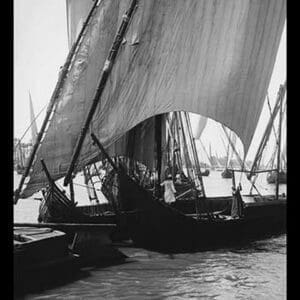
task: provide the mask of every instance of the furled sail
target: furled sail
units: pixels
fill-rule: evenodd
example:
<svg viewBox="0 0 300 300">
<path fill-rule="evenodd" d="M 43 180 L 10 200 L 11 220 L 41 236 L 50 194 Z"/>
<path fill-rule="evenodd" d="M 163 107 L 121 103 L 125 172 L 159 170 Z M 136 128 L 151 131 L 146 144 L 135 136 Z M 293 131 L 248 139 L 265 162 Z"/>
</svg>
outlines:
<svg viewBox="0 0 300 300">
<path fill-rule="evenodd" d="M 139 2 L 95 114 L 90 129 L 96 133 L 104 147 L 109 147 L 133 127 L 152 116 L 172 111 L 190 111 L 213 119 L 232 129 L 240 138 L 244 145 L 246 153 L 252 139 L 262 107 L 272 72 L 285 20 L 286 0 L 246 0 L 242 1 L 230 0 L 207 1 L 203 0 L 140 0 Z M 88 26 L 60 94 L 57 108 L 42 144 L 38 150 L 28 186 L 23 195 L 28 196 L 42 187 L 46 181 L 39 162 L 43 156 L 52 176 L 57 179 L 65 175 L 83 122 L 95 93 L 107 55 L 123 15 L 129 6 L 130 0 L 102 0 L 99 4 Z M 77 169 L 81 168 L 89 161 L 96 158 L 98 154 L 97 148 L 93 146 L 88 136 L 82 147 Z"/>
</svg>

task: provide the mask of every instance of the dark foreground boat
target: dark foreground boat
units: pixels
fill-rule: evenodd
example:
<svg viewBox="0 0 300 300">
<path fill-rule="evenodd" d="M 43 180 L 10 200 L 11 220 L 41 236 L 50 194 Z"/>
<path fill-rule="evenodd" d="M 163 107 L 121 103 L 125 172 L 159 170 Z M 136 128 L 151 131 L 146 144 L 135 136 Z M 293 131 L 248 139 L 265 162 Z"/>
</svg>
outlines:
<svg viewBox="0 0 300 300">
<path fill-rule="evenodd" d="M 113 225 L 98 224 L 97 226 L 90 224 L 81 225 L 79 224 L 60 224 L 56 223 L 40 224 L 28 224 L 15 224 L 14 233 L 14 291 L 18 295 L 43 289 L 62 284 L 72 280 L 81 274 L 81 267 L 93 266 L 103 267 L 109 265 L 123 263 L 126 256 L 116 249 L 111 246 L 111 241 L 108 236 L 112 230 Z M 65 232 L 58 230 L 52 230 L 53 226 L 62 228 Z M 77 227 L 73 229 L 69 227 Z M 24 225 L 29 227 L 22 227 Z"/>
<path fill-rule="evenodd" d="M 122 198 L 122 202 L 127 211 L 135 211 L 131 218 L 127 216 L 128 220 L 130 234 L 136 246 L 160 251 L 175 252 L 196 251 L 216 248 L 234 244 L 250 240 L 285 231 L 285 221 L 286 201 L 282 200 L 264 201 L 260 203 L 254 203 L 244 207 L 244 215 L 239 218 L 232 218 L 231 216 L 219 213 L 215 213 L 212 217 L 205 217 L 197 218 L 197 214 L 185 214 L 174 208 L 153 198 L 151 194 L 138 185 L 127 176 L 121 172 L 120 177 L 120 186 Z"/>
<path fill-rule="evenodd" d="M 277 172 L 275 171 L 271 172 L 270 171 L 267 175 L 267 182 L 270 184 L 275 184 L 277 180 Z M 287 176 L 286 172 L 282 171 L 279 172 L 278 180 L 279 184 L 285 184 L 287 181 Z"/>
<path fill-rule="evenodd" d="M 21 291 L 25 290 L 26 288 L 39 283 L 44 283 L 48 280 L 53 280 L 52 276 L 57 276 L 59 271 L 61 275 L 61 271 L 71 272 L 76 265 L 78 257 L 70 252 L 68 246 L 67 235 L 60 231 L 49 228 L 36 228 L 20 227 L 18 228 L 14 228 L 14 283 L 16 290 Z"/>
</svg>

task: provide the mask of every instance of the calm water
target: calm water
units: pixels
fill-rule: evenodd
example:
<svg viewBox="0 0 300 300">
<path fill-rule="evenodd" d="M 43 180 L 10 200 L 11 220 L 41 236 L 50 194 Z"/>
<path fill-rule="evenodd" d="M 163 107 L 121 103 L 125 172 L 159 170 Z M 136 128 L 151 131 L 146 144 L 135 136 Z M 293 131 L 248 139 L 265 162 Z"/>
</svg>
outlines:
<svg viewBox="0 0 300 300">
<path fill-rule="evenodd" d="M 25 299 L 258 299 L 286 299 L 286 235 L 279 236 L 256 242 L 242 248 L 223 249 L 216 251 L 211 251 L 187 254 L 168 255 L 135 248 L 120 248 L 129 258 L 126 263 L 104 268 L 95 268 L 85 269 L 81 276 L 62 286 L 58 286 L 35 294 L 26 295 Z M 14 207 L 14 218 L 16 222 L 36 222 L 39 201 L 33 200 L 22 200 Z M 221 179 L 219 171 L 204 179 L 208 196 L 230 194 L 231 180 Z M 274 191 L 274 186 L 267 185 L 262 179 L 260 193 L 267 194 Z M 75 199 L 81 204 L 88 204 L 83 188 L 77 190 L 81 198 Z M 243 192 L 247 194 L 249 190 L 246 181 L 242 180 Z M 281 186 L 281 192 L 285 192 L 285 186 Z"/>
</svg>

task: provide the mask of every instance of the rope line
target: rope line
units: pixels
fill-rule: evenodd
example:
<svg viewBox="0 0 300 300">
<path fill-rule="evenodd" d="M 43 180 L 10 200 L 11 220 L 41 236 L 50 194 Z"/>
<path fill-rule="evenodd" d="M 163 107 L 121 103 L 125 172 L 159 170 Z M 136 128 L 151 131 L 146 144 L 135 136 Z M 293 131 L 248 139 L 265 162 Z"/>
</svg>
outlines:
<svg viewBox="0 0 300 300">
<path fill-rule="evenodd" d="M 22 140 L 25 136 L 28 131 L 32 126 L 35 121 L 36 121 L 39 116 L 47 106 L 49 104 L 46 104 L 36 116 L 32 122 L 30 124 L 28 128 L 27 128 L 22 136 L 19 140 L 16 146 L 14 147 L 18 147 L 20 144 Z"/>
</svg>

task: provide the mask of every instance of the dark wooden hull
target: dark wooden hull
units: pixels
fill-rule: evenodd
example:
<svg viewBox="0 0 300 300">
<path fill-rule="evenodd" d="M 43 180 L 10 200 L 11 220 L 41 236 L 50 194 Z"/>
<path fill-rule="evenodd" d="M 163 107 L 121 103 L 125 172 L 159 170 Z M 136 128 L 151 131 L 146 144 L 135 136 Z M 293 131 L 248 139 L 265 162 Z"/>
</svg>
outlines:
<svg viewBox="0 0 300 300">
<path fill-rule="evenodd" d="M 63 269 L 68 272 L 72 272 L 73 268 L 76 268 L 77 258 L 69 252 L 67 238 L 66 234 L 62 232 L 48 228 L 39 229 L 37 228 L 23 228 L 19 227 L 14 229 L 14 291 L 17 293 L 21 293 L 51 281 L 61 273 Z"/>
<path fill-rule="evenodd" d="M 32 267 L 46 261 L 48 261 L 66 256 L 68 253 L 68 247 L 67 238 L 65 233 L 47 228 L 40 229 L 38 228 L 27 228 L 19 227 L 14 229 L 14 253 L 15 265 L 22 268 Z"/>
<path fill-rule="evenodd" d="M 277 234 L 285 231 L 285 219 L 286 201 L 268 201 L 267 204 L 250 205 L 245 207 L 245 217 L 238 219 L 232 219 L 231 217 L 222 215 L 218 218 L 213 220 L 205 219 L 196 220 L 195 215 L 188 214 L 184 214 L 175 208 L 152 198 L 151 194 L 136 184 L 128 178 L 123 177 L 120 181 L 120 186 L 122 201 L 126 204 L 127 210 L 135 210 L 135 214 L 128 218 L 128 223 L 130 235 L 136 246 L 158 251 L 173 252 L 181 252 L 205 250 L 234 244 L 253 239 L 264 237 L 271 234 Z"/>
<path fill-rule="evenodd" d="M 245 217 L 241 219 L 230 219 L 232 196 L 211 198 L 204 202 L 199 200 L 198 209 L 202 214 L 207 211 L 219 213 L 220 217 L 212 221 L 207 219 L 196 220 L 195 215 L 196 209 L 195 200 L 189 199 L 176 201 L 171 206 L 152 198 L 152 193 L 140 186 L 123 173 L 120 177 L 120 193 L 123 212 L 118 215 L 112 213 L 106 214 L 105 210 L 113 209 L 101 205 L 81 207 L 77 207 L 70 216 L 69 222 L 117 224 L 116 230 L 112 233 L 111 237 L 114 242 L 131 238 L 137 246 L 156 250 L 173 252 L 182 251 L 189 251 L 205 249 L 226 245 L 279 232 L 285 231 L 285 218 L 286 200 L 276 201 L 272 198 L 265 198 L 259 202 L 245 205 Z M 57 220 L 48 220 L 49 223 Z"/>
<path fill-rule="evenodd" d="M 207 169 L 203 172 L 201 172 L 201 176 L 209 176 L 210 172 L 210 171 L 211 170 Z"/>
<path fill-rule="evenodd" d="M 258 216 L 246 216 L 241 219 L 231 219 L 201 220 L 197 220 L 192 216 L 178 214 L 178 212 L 170 211 L 169 207 L 161 209 L 159 214 L 155 211 L 141 211 L 130 220 L 130 230 L 131 236 L 136 246 L 155 250 L 171 252 L 178 252 L 195 251 L 212 249 L 241 243 L 241 242 L 264 237 L 273 234 L 277 234 L 285 231 L 285 217 L 280 215 Z"/>
</svg>

